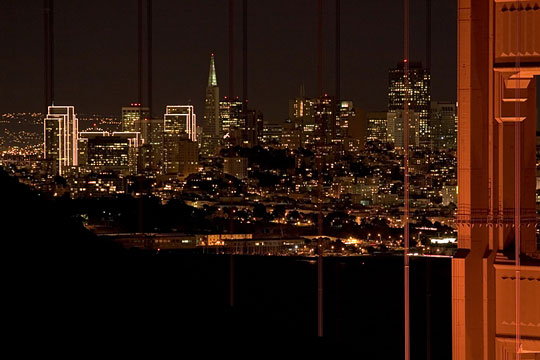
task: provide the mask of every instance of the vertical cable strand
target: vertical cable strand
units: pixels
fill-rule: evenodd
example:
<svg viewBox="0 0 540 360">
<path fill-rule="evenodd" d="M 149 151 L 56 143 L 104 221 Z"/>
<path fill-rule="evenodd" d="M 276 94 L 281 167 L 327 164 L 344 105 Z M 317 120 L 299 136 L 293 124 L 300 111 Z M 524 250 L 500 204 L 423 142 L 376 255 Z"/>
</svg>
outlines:
<svg viewBox="0 0 540 360">
<path fill-rule="evenodd" d="M 404 349 L 405 360 L 410 360 L 410 315 L 409 292 L 409 202 L 409 176 L 408 172 L 409 160 L 409 107 L 408 103 L 409 99 L 409 35 L 409 0 L 404 0 L 404 58 L 403 62 L 404 66 L 404 152 L 404 243 L 404 326 L 404 340 L 405 344 Z"/>
<path fill-rule="evenodd" d="M 323 232 L 322 199 L 323 190 L 322 167 L 322 160 L 321 147 L 324 134 L 321 119 L 319 119 L 319 139 L 316 153 L 318 174 L 318 230 L 319 237 L 317 242 L 318 256 L 317 268 L 318 278 L 318 336 L 323 338 L 323 264 L 323 244 L 321 239 Z M 323 94 L 322 93 L 322 10 L 323 4 L 322 0 L 318 0 L 317 7 L 317 62 L 318 92 L 319 102 L 321 102 Z"/>
<path fill-rule="evenodd" d="M 229 23 L 228 25 L 229 35 L 229 66 L 229 92 L 228 90 L 229 99 L 232 101 L 234 97 L 234 5 L 234 0 L 229 0 L 228 5 L 228 15 L 229 15 L 228 19 Z"/>
<path fill-rule="evenodd" d="M 49 77 L 50 83 L 50 105 L 54 105 L 55 100 L 54 87 L 55 89 L 54 80 L 54 0 L 50 0 L 49 23 L 49 42 L 50 40 L 49 49 L 49 57 L 50 73 Z"/>
<path fill-rule="evenodd" d="M 522 7 L 521 3 L 518 3 L 518 8 L 516 12 L 516 56 L 515 65 L 517 72 L 516 74 L 518 83 L 515 90 L 515 114 L 516 118 L 515 125 L 515 180 L 515 195 L 514 213 L 515 215 L 514 223 L 515 235 L 515 321 L 515 344 L 516 360 L 521 360 L 520 347 L 520 293 L 520 257 L 521 235 L 521 207 L 520 198 L 521 194 L 520 185 L 521 178 L 520 174 L 521 168 L 521 138 L 520 107 L 520 81 L 520 31 L 520 15 Z"/>
<path fill-rule="evenodd" d="M 153 93 L 152 74 L 153 70 L 152 65 L 152 39 L 152 33 L 153 29 L 152 20 L 152 0 L 147 0 L 147 68 L 147 76 L 148 82 L 147 87 L 148 99 L 149 119 L 150 120 L 153 118 L 152 113 Z"/>
<path fill-rule="evenodd" d="M 50 81 L 49 74 L 50 76 L 49 57 L 50 47 L 49 38 L 50 32 L 49 28 L 50 24 L 49 18 L 50 14 L 50 7 L 49 0 L 44 0 L 44 6 L 43 10 L 44 18 L 43 16 L 44 28 L 44 84 L 44 105 L 45 115 L 48 111 L 48 107 L 50 104 Z"/>
</svg>

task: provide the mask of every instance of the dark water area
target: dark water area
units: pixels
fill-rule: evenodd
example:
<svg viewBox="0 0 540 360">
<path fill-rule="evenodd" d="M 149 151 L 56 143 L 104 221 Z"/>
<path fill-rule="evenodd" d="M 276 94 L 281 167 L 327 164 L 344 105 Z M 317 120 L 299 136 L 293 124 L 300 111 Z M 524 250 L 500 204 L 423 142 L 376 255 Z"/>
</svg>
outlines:
<svg viewBox="0 0 540 360">
<path fill-rule="evenodd" d="M 317 339 L 317 259 L 305 258 L 257 256 L 234 256 L 234 308 L 229 307 L 231 256 L 175 253 L 146 256 L 129 260 L 124 273 L 110 293 L 124 313 L 118 326 L 128 332 L 141 327 L 143 333 L 151 327 L 153 336 L 171 337 L 184 346 L 199 346 L 208 342 L 230 345 L 270 347 L 277 343 L 329 350 L 336 348 L 382 359 L 402 359 L 404 346 L 403 293 L 403 265 L 401 257 L 325 257 L 324 262 L 324 339 Z M 450 258 L 411 258 L 411 359 L 418 359 L 434 359 L 451 359 L 451 301 Z"/>
</svg>

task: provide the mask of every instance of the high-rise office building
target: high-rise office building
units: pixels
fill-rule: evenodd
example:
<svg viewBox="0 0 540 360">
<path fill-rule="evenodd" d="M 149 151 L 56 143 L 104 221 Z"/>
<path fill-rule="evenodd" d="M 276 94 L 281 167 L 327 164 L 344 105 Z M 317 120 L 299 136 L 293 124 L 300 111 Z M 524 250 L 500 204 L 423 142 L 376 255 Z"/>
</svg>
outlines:
<svg viewBox="0 0 540 360">
<path fill-rule="evenodd" d="M 334 98 L 327 95 L 314 99 L 305 98 L 302 90 L 300 97 L 294 99 L 289 101 L 289 119 L 295 124 L 294 129 L 301 129 L 301 143 L 303 147 L 311 147 L 317 145 L 342 144 L 344 139 L 349 136 L 349 125 L 355 120 L 355 112 L 352 101 L 340 101 L 334 109 L 335 104 Z"/>
<path fill-rule="evenodd" d="M 185 174 L 184 166 L 194 163 L 196 164 L 198 160 L 198 153 L 196 143 L 196 116 L 192 105 L 166 106 L 166 113 L 164 116 L 163 139 L 163 174 Z"/>
<path fill-rule="evenodd" d="M 358 147 L 363 150 L 365 145 L 366 140 L 367 124 L 366 112 L 360 109 L 356 108 L 354 111 L 354 116 L 348 122 L 347 134 L 347 138 L 353 139 L 355 144 L 354 147 Z"/>
<path fill-rule="evenodd" d="M 254 110 L 244 110 L 244 105 L 242 101 L 237 98 L 233 100 L 227 99 L 220 101 L 221 144 L 227 147 L 233 146 L 252 147 L 258 145 L 262 139 L 263 131 L 263 116 L 262 112 Z"/>
<path fill-rule="evenodd" d="M 316 99 L 315 100 L 314 112 L 316 129 L 315 130 L 315 145 L 324 144 L 331 144 L 336 137 L 336 119 L 334 116 L 334 99 L 329 96 L 325 95 Z"/>
<path fill-rule="evenodd" d="M 341 100 L 339 104 L 337 111 L 336 124 L 336 129 L 335 140 L 343 139 L 348 137 L 348 133 L 349 123 L 354 121 L 355 113 L 353 102 L 351 101 Z"/>
<path fill-rule="evenodd" d="M 243 110 L 243 105 L 242 101 L 237 98 L 233 99 L 223 98 L 225 99 L 219 102 L 220 114 L 221 132 L 221 136 L 225 143 L 226 146 L 233 132 L 234 132 L 242 127 L 244 122 Z"/>
<path fill-rule="evenodd" d="M 51 167 L 51 173 L 63 175 L 69 167 L 78 165 L 78 152 L 77 148 L 78 128 L 78 121 L 73 106 L 53 106 L 48 106 L 48 113 L 44 121 L 44 159 L 50 161 Z"/>
<path fill-rule="evenodd" d="M 431 101 L 431 133 L 433 148 L 436 149 L 457 149 L 457 107 L 455 102 L 447 101 Z"/>
<path fill-rule="evenodd" d="M 166 108 L 166 112 L 164 115 L 164 124 L 163 129 L 164 135 L 185 135 L 192 141 L 196 141 L 196 116 L 192 105 L 168 105 Z"/>
<path fill-rule="evenodd" d="M 184 178 L 190 175 L 198 172 L 198 147 L 197 143 L 189 139 L 181 139 L 178 144 L 178 166 L 177 173 L 180 177 Z"/>
<path fill-rule="evenodd" d="M 302 135 L 303 131 L 301 125 L 289 119 L 287 119 L 283 124 L 281 140 L 282 147 L 288 149 L 297 149 L 303 147 L 302 139 Z"/>
<path fill-rule="evenodd" d="M 79 143 L 79 156 L 80 160 L 79 165 L 87 170 L 95 173 L 112 172 L 123 175 L 133 175 L 137 173 L 137 158 L 139 145 L 141 144 L 140 133 L 136 132 L 80 132 L 78 141 Z"/>
<path fill-rule="evenodd" d="M 366 116 L 367 120 L 366 141 L 374 141 L 387 142 L 388 138 L 387 112 L 368 112 Z"/>
<path fill-rule="evenodd" d="M 401 149 L 404 148 L 405 138 L 405 111 L 401 110 L 398 110 L 387 113 L 387 137 L 388 141 L 394 143 L 395 148 Z M 409 127 L 408 136 L 409 146 L 418 146 L 420 143 L 420 119 L 419 114 L 409 109 L 408 116 L 408 121 Z"/>
<path fill-rule="evenodd" d="M 261 111 L 253 110 L 247 110 L 245 117 L 245 123 L 241 131 L 242 141 L 241 145 L 244 147 L 252 147 L 258 145 L 260 140 L 262 140 L 263 132 L 263 115 Z"/>
<path fill-rule="evenodd" d="M 163 137 L 164 119 L 152 119 L 148 120 L 144 119 L 141 121 L 136 121 L 136 128 L 141 129 L 141 143 L 139 147 L 139 160 L 138 169 L 141 171 L 145 171 L 150 173 L 154 173 L 161 168 L 162 161 Z"/>
<path fill-rule="evenodd" d="M 408 81 L 408 96 L 409 110 L 418 114 L 419 122 L 419 143 L 422 145 L 430 145 L 431 138 L 430 135 L 430 111 L 431 99 L 430 76 L 429 72 L 423 68 L 421 63 L 417 62 L 409 62 Z M 388 107 L 388 112 L 394 112 L 404 109 L 405 89 L 405 73 L 404 68 L 405 62 L 398 63 L 396 68 L 389 70 Z"/>
<path fill-rule="evenodd" d="M 127 107 L 122 107 L 122 131 L 127 132 L 138 132 L 143 133 L 141 128 L 143 125 L 145 120 L 148 121 L 149 119 L 149 107 L 142 107 L 142 105 L 137 103 L 132 103 Z"/>
<path fill-rule="evenodd" d="M 314 115 L 314 100 L 306 98 L 301 95 L 301 96 L 289 101 L 289 119 L 301 125 L 308 124 L 315 124 Z"/>
<path fill-rule="evenodd" d="M 283 126 L 282 124 L 264 124 L 263 128 L 263 132 L 262 143 L 268 146 L 273 146 L 277 147 L 281 146 L 282 142 Z"/>
<path fill-rule="evenodd" d="M 289 119 L 295 125 L 288 124 L 286 128 L 287 136 L 292 135 L 290 146 L 294 146 L 297 140 L 298 130 L 300 135 L 300 146 L 309 146 L 315 144 L 315 131 L 316 127 L 315 120 L 315 100 L 306 98 L 302 89 L 300 97 L 289 101 Z"/>
<path fill-rule="evenodd" d="M 211 55 L 208 83 L 206 90 L 205 105 L 203 121 L 203 134 L 201 148 L 201 152 L 203 155 L 210 156 L 215 155 L 218 150 L 219 146 L 221 131 L 220 117 L 219 90 L 215 65 L 214 54 Z"/>
</svg>

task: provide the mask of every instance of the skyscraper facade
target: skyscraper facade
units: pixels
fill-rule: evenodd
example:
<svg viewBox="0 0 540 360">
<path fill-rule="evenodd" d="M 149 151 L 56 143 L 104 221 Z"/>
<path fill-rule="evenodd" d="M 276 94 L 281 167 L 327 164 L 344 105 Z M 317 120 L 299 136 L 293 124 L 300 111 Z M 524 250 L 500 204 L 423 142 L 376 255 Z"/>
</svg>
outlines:
<svg viewBox="0 0 540 360">
<path fill-rule="evenodd" d="M 141 127 L 144 123 L 144 120 L 149 120 L 149 107 L 142 107 L 142 105 L 137 103 L 132 103 L 127 107 L 122 107 L 122 131 L 127 132 L 142 132 Z"/>
<path fill-rule="evenodd" d="M 300 97 L 289 101 L 289 118 L 293 125 L 286 125 L 288 131 L 294 128 L 294 132 L 300 134 L 300 146 L 313 145 L 315 142 L 315 131 L 316 127 L 315 120 L 315 101 L 312 99 L 305 98 L 302 90 Z M 292 137 L 296 139 L 296 135 Z M 292 143 L 296 143 L 295 139 Z"/>
<path fill-rule="evenodd" d="M 230 99 L 226 98 L 219 102 L 220 113 L 221 133 L 222 137 L 226 143 L 227 141 L 231 137 L 233 132 L 238 129 L 242 127 L 242 123 L 244 122 L 243 110 L 243 105 L 242 101 L 237 98 L 235 99 Z"/>
<path fill-rule="evenodd" d="M 319 145 L 343 144 L 345 138 L 349 137 L 349 126 L 355 119 L 355 110 L 353 106 L 353 102 L 344 100 L 336 104 L 333 97 L 326 95 L 314 99 L 306 98 L 301 90 L 300 96 L 289 101 L 289 119 L 295 124 L 294 129 L 300 129 L 301 133 L 301 146 L 306 147 L 311 147 Z"/>
<path fill-rule="evenodd" d="M 431 101 L 431 131 L 433 147 L 435 149 L 457 149 L 457 107 L 455 102 L 445 101 Z"/>
<path fill-rule="evenodd" d="M 178 174 L 180 170 L 180 152 L 185 147 L 181 143 L 187 141 L 196 143 L 196 116 L 192 105 L 177 105 L 166 107 L 166 114 L 164 115 L 163 136 L 163 174 Z"/>
<path fill-rule="evenodd" d="M 374 141 L 387 142 L 388 140 L 387 112 L 369 112 L 366 116 L 367 120 L 366 141 Z"/>
<path fill-rule="evenodd" d="M 419 128 L 419 145 L 431 145 L 430 122 L 430 109 L 431 99 L 430 76 L 429 72 L 424 68 L 420 62 L 410 62 L 408 74 L 405 74 L 404 67 L 405 63 L 402 61 L 397 64 L 396 68 L 390 69 L 389 74 L 388 103 L 388 112 L 394 112 L 404 109 L 405 89 L 405 76 L 408 76 L 408 101 L 410 110 L 418 114 Z"/>
<path fill-rule="evenodd" d="M 136 132 L 79 132 L 79 154 L 80 158 L 79 165 L 85 168 L 89 171 L 97 173 L 104 172 L 112 172 L 123 175 L 133 175 L 137 173 L 137 151 L 140 144 L 140 133 Z"/>
<path fill-rule="evenodd" d="M 78 165 L 78 152 L 77 148 L 78 128 L 78 121 L 73 106 L 53 106 L 48 106 L 48 113 L 44 121 L 44 156 L 45 160 L 49 160 L 51 165 L 50 171 L 51 173 L 63 175 L 69 167 Z"/>
<path fill-rule="evenodd" d="M 405 142 L 405 110 L 397 110 L 387 113 L 387 137 L 388 141 L 394 143 L 395 148 L 401 149 L 404 148 Z M 420 143 L 420 121 L 419 114 L 409 109 L 408 116 L 408 122 L 409 126 L 408 135 L 408 141 L 410 146 L 418 146 Z"/>
<path fill-rule="evenodd" d="M 329 96 L 325 95 L 315 100 L 315 117 L 316 131 L 315 144 L 331 144 L 336 137 L 336 119 L 334 115 L 334 99 Z"/>
<path fill-rule="evenodd" d="M 189 140 L 196 141 L 196 115 L 194 112 L 194 107 L 191 105 L 168 105 L 166 108 L 166 112 L 164 115 L 164 123 L 163 130 L 165 135 L 186 135 Z"/>
<path fill-rule="evenodd" d="M 142 171 L 146 171 L 149 175 L 154 173 L 161 168 L 162 160 L 164 119 L 153 119 L 147 120 L 143 119 L 143 120 L 136 122 L 136 128 L 141 129 L 141 144 L 139 147 L 139 162 L 138 169 Z"/>
<path fill-rule="evenodd" d="M 337 110 L 336 125 L 336 139 L 343 139 L 348 137 L 348 132 L 349 124 L 355 116 L 355 111 L 352 101 L 341 100 L 343 101 L 339 101 L 339 105 Z"/>
<path fill-rule="evenodd" d="M 184 178 L 198 171 L 198 148 L 197 143 L 189 139 L 181 139 L 178 144 L 178 153 L 177 162 L 178 164 L 177 173 L 180 177 Z"/>
<path fill-rule="evenodd" d="M 206 90 L 205 105 L 203 121 L 203 132 L 201 148 L 201 154 L 208 156 L 215 155 L 218 150 L 219 146 L 221 130 L 220 117 L 219 90 L 215 65 L 214 54 L 211 55 L 208 83 Z"/>
</svg>

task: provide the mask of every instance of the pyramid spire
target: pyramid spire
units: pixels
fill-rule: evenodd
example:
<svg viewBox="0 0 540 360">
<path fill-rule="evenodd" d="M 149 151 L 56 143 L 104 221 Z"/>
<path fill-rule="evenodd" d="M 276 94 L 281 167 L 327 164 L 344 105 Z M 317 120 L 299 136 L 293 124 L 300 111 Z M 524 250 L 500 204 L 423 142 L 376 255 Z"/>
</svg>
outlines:
<svg viewBox="0 0 540 360">
<path fill-rule="evenodd" d="M 214 86 L 218 86 L 217 82 L 217 78 L 215 66 L 214 54 L 212 52 L 211 56 L 209 73 L 208 86 L 209 87 Z"/>
</svg>

